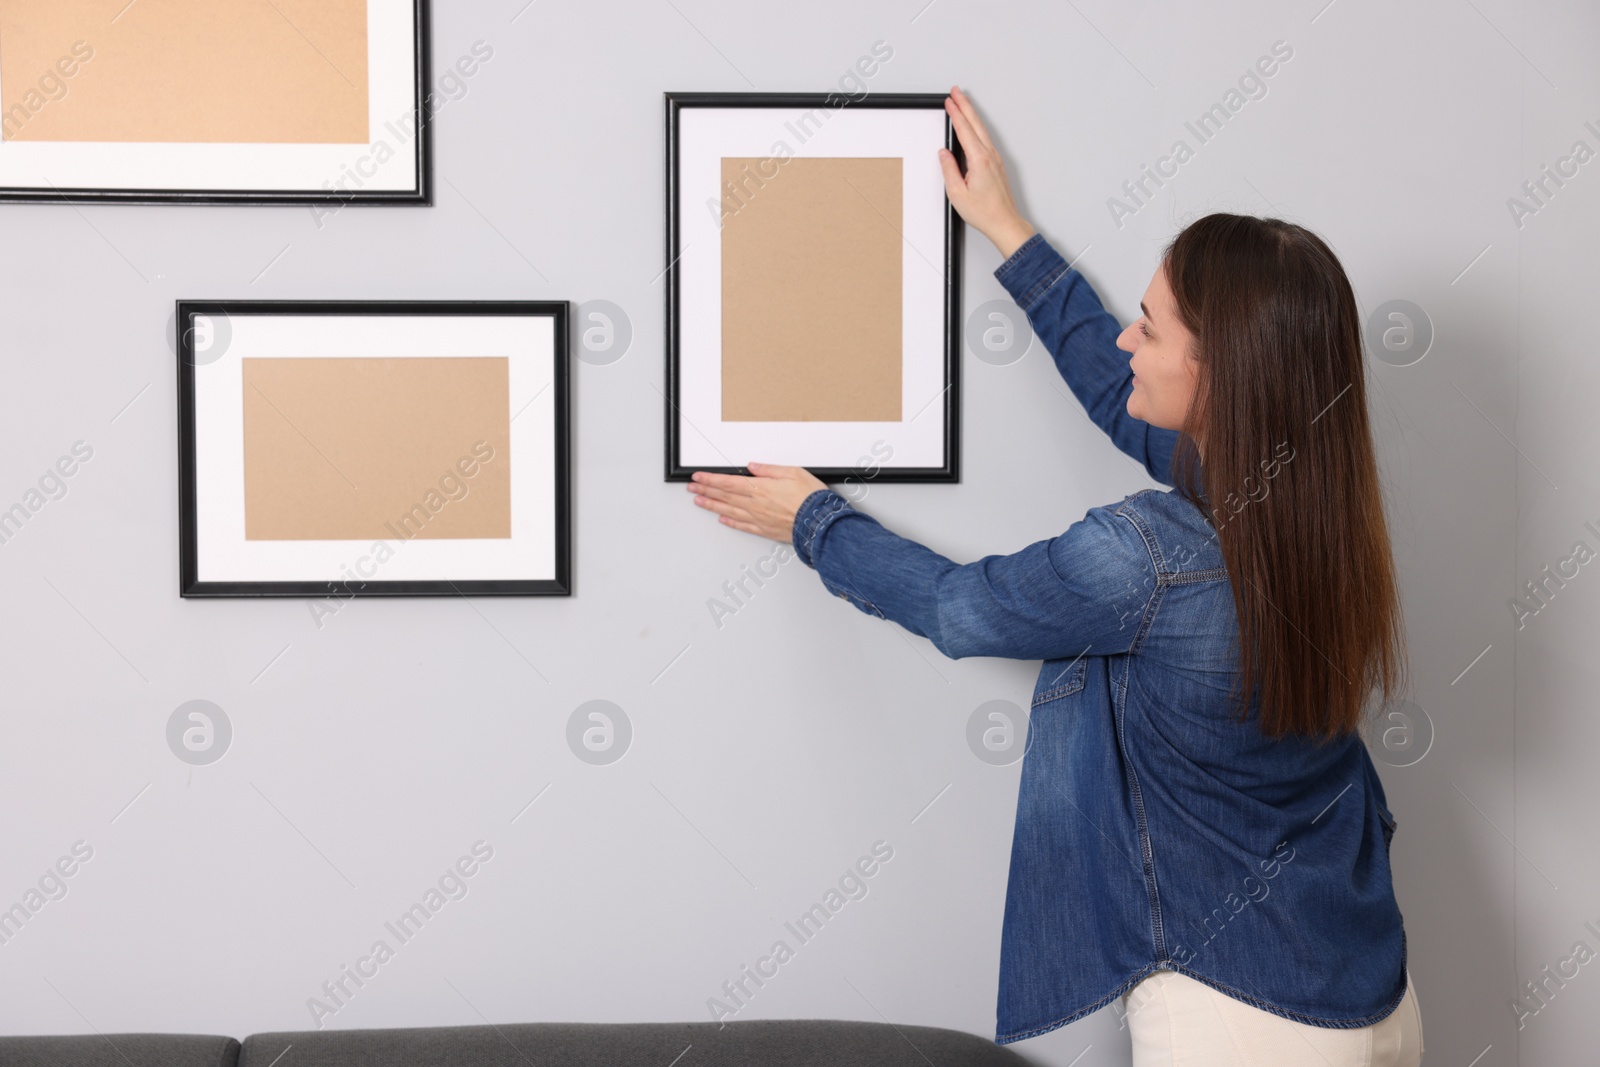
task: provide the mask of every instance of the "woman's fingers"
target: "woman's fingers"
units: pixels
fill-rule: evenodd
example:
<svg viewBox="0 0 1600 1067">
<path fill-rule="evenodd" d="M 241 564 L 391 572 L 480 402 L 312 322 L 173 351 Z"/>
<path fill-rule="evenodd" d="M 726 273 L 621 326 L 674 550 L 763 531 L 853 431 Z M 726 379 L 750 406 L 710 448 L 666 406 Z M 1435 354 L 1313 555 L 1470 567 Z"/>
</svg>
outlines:
<svg viewBox="0 0 1600 1067">
<path fill-rule="evenodd" d="M 714 472 L 698 471 L 692 476 L 693 480 L 689 484 L 690 489 L 714 490 L 718 493 L 748 495 L 750 491 L 748 487 L 750 480 L 749 476 L 723 474 Z"/>
<path fill-rule="evenodd" d="M 994 151 L 991 137 L 970 99 L 957 85 L 952 87 L 951 96 L 957 105 L 962 115 L 987 149 Z"/>
<path fill-rule="evenodd" d="M 746 465 L 755 477 L 775 477 L 779 478 L 798 477 L 805 473 L 805 469 L 800 466 L 750 462 Z"/>
<path fill-rule="evenodd" d="M 939 161 L 951 202 L 966 221 L 988 235 L 995 222 L 995 212 L 1005 198 L 1005 177 L 997 157 L 986 145 L 953 97 L 946 100 L 946 108 L 961 144 L 966 153 L 966 171 L 963 176 L 953 154 L 946 150 L 939 152 Z"/>
<path fill-rule="evenodd" d="M 947 192 L 953 203 L 959 201 L 966 188 L 964 178 L 956 161 L 954 154 L 945 149 L 939 149 L 939 163 L 945 181 Z"/>
<path fill-rule="evenodd" d="M 711 510 L 747 521 L 751 517 L 743 503 L 730 498 L 728 494 L 718 490 L 701 487 L 697 493 L 697 503 Z"/>
<path fill-rule="evenodd" d="M 755 511 L 765 504 L 758 487 L 752 485 L 754 479 L 748 476 L 719 474 L 711 472 L 697 472 L 686 488 L 697 496 L 697 503 L 719 513 L 743 521 L 752 521 L 755 517 Z"/>
<path fill-rule="evenodd" d="M 769 531 L 768 524 L 740 502 L 728 499 L 726 494 L 719 490 L 703 486 L 696 486 L 696 504 L 717 514 L 720 522 L 736 530 L 760 536 L 769 536 L 775 540 L 783 540 L 783 533 Z"/>
<path fill-rule="evenodd" d="M 952 99 L 947 105 L 947 110 L 960 143 L 970 160 L 988 150 L 986 144 L 979 136 L 958 105 Z"/>
<path fill-rule="evenodd" d="M 714 505 L 718 507 L 738 507 L 742 509 L 745 505 L 746 501 L 742 496 L 731 491 L 701 485 L 691 487 L 701 504 Z"/>
</svg>

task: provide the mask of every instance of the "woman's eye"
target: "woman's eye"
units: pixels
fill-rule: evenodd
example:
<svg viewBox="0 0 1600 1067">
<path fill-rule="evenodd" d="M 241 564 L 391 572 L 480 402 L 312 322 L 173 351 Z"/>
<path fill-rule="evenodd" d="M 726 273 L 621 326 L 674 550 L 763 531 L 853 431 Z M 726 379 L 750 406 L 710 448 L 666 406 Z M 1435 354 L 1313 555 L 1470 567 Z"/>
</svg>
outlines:
<svg viewBox="0 0 1600 1067">
<path fill-rule="evenodd" d="M 1149 331 L 1144 321 L 1140 320 L 1138 324 L 1141 333 L 1148 338 L 1149 335 Z"/>
</svg>

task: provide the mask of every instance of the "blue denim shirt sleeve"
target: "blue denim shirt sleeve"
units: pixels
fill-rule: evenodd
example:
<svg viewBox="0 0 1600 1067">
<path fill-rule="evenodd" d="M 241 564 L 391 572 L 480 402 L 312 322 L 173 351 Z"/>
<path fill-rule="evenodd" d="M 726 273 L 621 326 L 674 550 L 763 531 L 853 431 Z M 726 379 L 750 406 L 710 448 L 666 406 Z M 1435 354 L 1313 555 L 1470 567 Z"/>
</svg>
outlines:
<svg viewBox="0 0 1600 1067">
<path fill-rule="evenodd" d="M 1036 231 L 993 273 L 1028 317 L 1033 330 L 1050 353 L 1059 372 L 1092 419 L 1122 451 L 1141 464 L 1158 483 L 1172 486 L 1171 459 L 1178 432 L 1153 426 L 1127 414 L 1126 403 L 1132 388 L 1129 355 L 1115 346 L 1122 327 L 1104 307 L 1085 276 L 1069 266 L 1059 252 Z"/>
<path fill-rule="evenodd" d="M 927 547 L 889 531 L 832 489 L 815 490 L 802 502 L 795 519 L 791 540 L 799 558 L 818 573 L 825 587 L 865 613 L 891 620 L 932 642 L 947 658 L 979 656 L 1042 660 L 1124 652 L 1131 648 L 1156 589 L 1156 572 L 1150 552 L 1134 522 L 1116 514 L 1115 507 L 1096 507 L 1058 537 L 1039 541 L 1011 555 L 991 555 L 961 566 Z"/>
</svg>

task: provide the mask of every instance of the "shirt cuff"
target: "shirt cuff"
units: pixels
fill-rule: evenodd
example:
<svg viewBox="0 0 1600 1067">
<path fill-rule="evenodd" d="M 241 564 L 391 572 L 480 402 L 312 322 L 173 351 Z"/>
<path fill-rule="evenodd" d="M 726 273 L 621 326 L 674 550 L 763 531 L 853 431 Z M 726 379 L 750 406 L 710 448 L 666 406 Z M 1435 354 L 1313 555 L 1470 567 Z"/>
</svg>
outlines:
<svg viewBox="0 0 1600 1067">
<path fill-rule="evenodd" d="M 798 556 L 806 566 L 815 569 L 814 551 L 826 529 L 843 514 L 853 510 L 848 500 L 832 489 L 825 488 L 816 490 L 805 498 L 797 511 L 792 530 L 792 543 Z"/>
<path fill-rule="evenodd" d="M 1015 302 L 1026 311 L 1052 286 L 1071 269 L 1058 251 L 1044 239 L 1041 233 L 1035 232 L 1003 263 L 994 272 L 994 277 L 1004 286 Z"/>
</svg>

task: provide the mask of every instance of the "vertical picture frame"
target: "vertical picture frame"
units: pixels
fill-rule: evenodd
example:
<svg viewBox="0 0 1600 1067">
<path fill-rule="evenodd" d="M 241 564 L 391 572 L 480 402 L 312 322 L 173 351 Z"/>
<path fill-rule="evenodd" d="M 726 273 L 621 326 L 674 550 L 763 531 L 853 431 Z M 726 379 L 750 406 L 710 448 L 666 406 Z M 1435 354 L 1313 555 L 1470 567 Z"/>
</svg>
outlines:
<svg viewBox="0 0 1600 1067">
<path fill-rule="evenodd" d="M 964 162 L 939 93 L 666 93 L 664 97 L 666 192 L 665 480 L 687 482 L 697 470 L 744 474 L 749 461 L 801 466 L 825 481 L 958 482 L 960 470 L 960 276 L 962 225 L 946 196 L 936 150 L 945 146 Z"/>
</svg>

